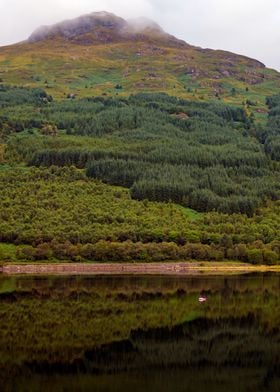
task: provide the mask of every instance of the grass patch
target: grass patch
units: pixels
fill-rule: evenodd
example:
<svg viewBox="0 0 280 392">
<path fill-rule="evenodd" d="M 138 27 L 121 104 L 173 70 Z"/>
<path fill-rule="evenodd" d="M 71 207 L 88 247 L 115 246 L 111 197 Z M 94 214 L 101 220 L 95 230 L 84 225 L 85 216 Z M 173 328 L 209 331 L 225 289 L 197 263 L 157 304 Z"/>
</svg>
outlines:
<svg viewBox="0 0 280 392">
<path fill-rule="evenodd" d="M 188 208 L 178 205 L 177 204 L 177 208 L 182 211 L 185 216 L 189 219 L 193 221 L 195 221 L 201 219 L 203 217 L 203 213 L 201 213 L 192 209 Z"/>
<path fill-rule="evenodd" d="M 7 243 L 0 243 L 0 260 L 5 261 L 12 261 L 17 259 L 16 253 L 17 247 L 16 245 Z"/>
</svg>

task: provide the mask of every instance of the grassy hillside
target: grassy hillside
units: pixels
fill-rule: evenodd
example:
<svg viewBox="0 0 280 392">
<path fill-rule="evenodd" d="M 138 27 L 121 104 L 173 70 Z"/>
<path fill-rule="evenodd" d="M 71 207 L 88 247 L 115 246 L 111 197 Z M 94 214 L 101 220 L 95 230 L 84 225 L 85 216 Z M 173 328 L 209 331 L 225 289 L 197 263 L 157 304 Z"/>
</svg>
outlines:
<svg viewBox="0 0 280 392">
<path fill-rule="evenodd" d="M 0 260 L 159 260 L 182 259 L 211 260 L 233 259 L 257 263 L 278 263 L 280 258 L 279 231 L 279 168 L 280 153 L 279 142 L 280 116 L 279 101 L 280 74 L 251 59 L 226 52 L 194 47 L 169 35 L 153 23 L 139 32 L 129 26 L 125 20 L 103 12 L 80 18 L 70 24 L 66 22 L 36 31 L 29 40 L 0 50 L 0 180 L 1 184 L 0 229 Z"/>
<path fill-rule="evenodd" d="M 105 94 L 112 96 L 117 95 L 126 96 L 137 91 L 160 91 L 185 98 L 195 100 L 221 99 L 228 102 L 240 105 L 247 100 L 253 102 L 256 113 L 265 109 L 265 97 L 278 91 L 280 84 L 280 74 L 265 67 L 257 61 L 220 50 L 203 49 L 189 45 L 161 31 L 151 31 L 147 34 L 118 36 L 118 31 L 111 31 L 108 27 L 99 28 L 95 26 L 90 32 L 68 39 L 57 34 L 42 40 L 33 40 L 1 48 L 0 53 L 0 79 L 7 84 L 46 88 L 49 93 L 55 97 L 63 98 L 69 94 L 74 94 L 80 97 Z M 113 24 L 115 17 L 110 16 Z"/>
</svg>

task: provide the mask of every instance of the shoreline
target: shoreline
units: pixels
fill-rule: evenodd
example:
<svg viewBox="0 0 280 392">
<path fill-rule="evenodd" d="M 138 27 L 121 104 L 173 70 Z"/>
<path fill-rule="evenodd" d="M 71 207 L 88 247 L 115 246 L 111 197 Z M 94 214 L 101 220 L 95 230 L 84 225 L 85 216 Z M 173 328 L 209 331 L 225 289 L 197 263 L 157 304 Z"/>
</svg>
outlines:
<svg viewBox="0 0 280 392">
<path fill-rule="evenodd" d="M 180 276 L 205 274 L 206 275 L 229 274 L 244 274 L 258 272 L 280 272 L 280 266 L 271 266 L 261 265 L 259 266 L 241 263 L 235 263 L 217 262 L 213 263 L 209 262 L 153 262 L 151 263 L 69 263 L 47 264 L 38 263 L 34 264 L 3 264 L 0 268 L 0 275 L 176 275 Z"/>
</svg>

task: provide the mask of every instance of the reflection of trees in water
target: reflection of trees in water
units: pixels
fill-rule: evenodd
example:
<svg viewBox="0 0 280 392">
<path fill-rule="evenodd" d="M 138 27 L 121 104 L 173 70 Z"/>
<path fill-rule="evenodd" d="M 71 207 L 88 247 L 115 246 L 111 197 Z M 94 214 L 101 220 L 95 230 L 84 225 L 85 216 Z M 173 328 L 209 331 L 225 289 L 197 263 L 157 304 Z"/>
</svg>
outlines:
<svg viewBox="0 0 280 392">
<path fill-rule="evenodd" d="M 212 320 L 202 318 L 170 328 L 160 328 L 150 329 L 146 331 L 140 330 L 133 331 L 129 339 L 100 347 L 85 353 L 85 361 L 89 361 L 93 368 L 100 371 L 129 369 L 134 368 L 149 368 L 154 367 L 171 368 L 206 365 L 217 366 L 250 367 L 269 367 L 278 363 L 280 348 L 280 332 L 265 333 L 260 330 L 258 320 L 252 313 L 247 316 L 240 318 L 231 318 Z"/>
<path fill-rule="evenodd" d="M 34 277 L 30 276 L 17 278 L 11 277 L 1 278 L 0 284 L 5 281 L 16 280 L 16 287 L 19 289 L 26 289 L 31 290 L 32 288 L 46 291 L 51 290 L 52 292 L 55 290 L 64 292 L 71 288 L 77 291 L 82 291 L 86 289 L 100 292 L 101 290 L 113 292 L 120 291 L 139 291 L 170 290 L 183 289 L 187 292 L 195 292 L 206 291 L 219 292 L 223 291 L 226 295 L 232 291 L 263 290 L 276 291 L 280 289 L 280 274 L 257 274 L 230 276 L 182 276 L 178 277 L 174 276 L 114 276 L 64 276 Z"/>
<path fill-rule="evenodd" d="M 96 378 L 88 379 L 98 390 L 100 380 L 111 382 L 107 387 L 117 386 L 118 381 L 123 380 L 124 391 L 129 378 L 138 380 L 140 375 L 147 376 L 156 383 L 152 385 L 148 378 L 146 382 L 147 390 L 177 391 L 183 391 L 182 386 L 186 386 L 191 382 L 191 387 L 186 391 L 201 390 L 203 383 L 210 386 L 207 390 L 219 391 L 226 387 L 228 391 L 249 391 L 273 390 L 273 385 L 278 385 L 280 372 L 279 354 L 280 350 L 280 331 L 275 331 L 267 335 L 260 331 L 258 320 L 252 313 L 246 317 L 211 320 L 204 318 L 181 324 L 171 328 L 159 328 L 133 331 L 128 339 L 99 347 L 85 352 L 84 356 L 70 365 L 38 363 L 34 362 L 26 364 L 29 370 L 36 373 L 44 373 L 95 374 Z M 172 381 L 173 389 L 169 389 Z"/>
<path fill-rule="evenodd" d="M 96 385 L 94 391 L 99 391 L 100 378 L 109 392 L 111 383 L 120 387 L 114 391 L 137 391 L 135 385 L 131 390 L 131 376 L 142 389 L 161 391 L 176 390 L 166 388 L 174 384 L 178 391 L 193 391 L 185 388 L 189 383 L 199 391 L 204 380 L 216 392 L 222 384 L 227 391 L 238 391 L 243 389 L 230 389 L 229 384 L 238 382 L 236 377 L 240 377 L 240 385 L 247 385 L 246 391 L 256 391 L 267 384 L 271 390 L 279 372 L 280 333 L 279 328 L 279 285 L 280 279 L 278 275 L 255 275 L 247 276 L 170 278 L 166 277 L 80 277 L 18 278 L 10 285 L 6 283 L 0 286 L 4 290 L 0 294 L 1 305 L 0 314 L 9 314 L 9 319 L 2 317 L 2 331 L 10 331 L 0 342 L 1 357 L 10 359 L 0 365 L 6 371 L 1 373 L 0 380 L 5 375 L 29 374 L 28 383 L 47 373 L 50 380 L 56 372 L 66 386 L 73 375 L 75 383 L 79 373 L 84 374 L 82 382 Z M 198 304 L 198 297 L 202 292 L 210 299 L 204 304 Z M 159 389 L 152 389 L 152 379 Z M 121 382 L 128 387 L 121 389 Z"/>
<path fill-rule="evenodd" d="M 267 379 L 265 371 L 258 369 L 225 367 L 219 368 L 205 366 L 200 368 L 176 369 L 155 369 L 143 371 L 126 372 L 115 374 L 92 375 L 86 374 L 48 376 L 47 378 L 39 375 L 19 380 L 15 380 L 13 384 L 15 386 L 14 390 L 18 392 L 25 391 L 42 391 L 42 385 L 46 391 L 57 392 L 65 391 L 70 392 L 82 391 L 83 392 L 165 392 L 266 392 L 279 392 L 279 387 L 280 379 L 275 373 Z M 21 388 L 25 384 L 25 389 Z"/>
</svg>

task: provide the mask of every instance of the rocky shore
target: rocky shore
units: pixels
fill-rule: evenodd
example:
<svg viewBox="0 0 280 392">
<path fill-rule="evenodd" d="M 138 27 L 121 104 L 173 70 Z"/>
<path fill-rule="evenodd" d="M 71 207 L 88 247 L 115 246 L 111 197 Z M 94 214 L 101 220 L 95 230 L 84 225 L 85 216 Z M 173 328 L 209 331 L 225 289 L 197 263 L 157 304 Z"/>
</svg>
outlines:
<svg viewBox="0 0 280 392">
<path fill-rule="evenodd" d="M 113 275 L 125 274 L 147 275 L 183 275 L 206 274 L 246 273 L 255 272 L 280 272 L 280 266 L 258 266 L 241 263 L 233 263 L 221 262 L 217 263 L 203 262 L 184 262 L 171 263 L 80 263 L 42 264 L 5 264 L 0 267 L 1 274 L 14 275 L 22 274 L 39 275 Z"/>
</svg>

